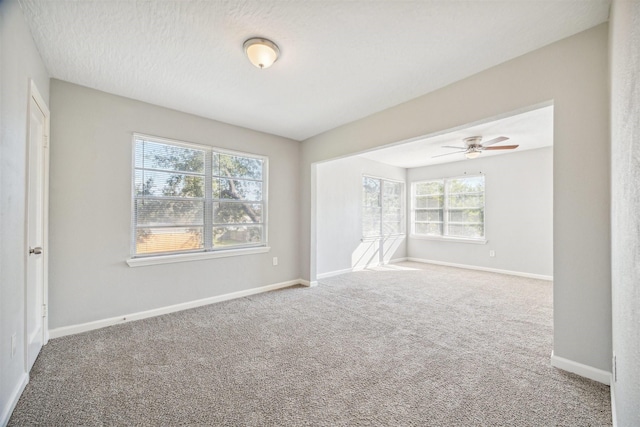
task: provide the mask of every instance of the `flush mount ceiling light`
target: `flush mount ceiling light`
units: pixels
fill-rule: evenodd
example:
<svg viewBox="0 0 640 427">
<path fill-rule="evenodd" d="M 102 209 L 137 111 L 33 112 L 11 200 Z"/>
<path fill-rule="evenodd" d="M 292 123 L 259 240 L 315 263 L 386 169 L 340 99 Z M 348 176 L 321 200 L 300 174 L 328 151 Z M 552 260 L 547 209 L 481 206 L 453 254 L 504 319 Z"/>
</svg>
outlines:
<svg viewBox="0 0 640 427">
<path fill-rule="evenodd" d="M 269 67 L 278 59 L 279 49 L 277 45 L 268 39 L 260 38 L 250 38 L 243 43 L 244 50 L 248 58 L 252 64 L 261 69 L 264 69 Z"/>
</svg>

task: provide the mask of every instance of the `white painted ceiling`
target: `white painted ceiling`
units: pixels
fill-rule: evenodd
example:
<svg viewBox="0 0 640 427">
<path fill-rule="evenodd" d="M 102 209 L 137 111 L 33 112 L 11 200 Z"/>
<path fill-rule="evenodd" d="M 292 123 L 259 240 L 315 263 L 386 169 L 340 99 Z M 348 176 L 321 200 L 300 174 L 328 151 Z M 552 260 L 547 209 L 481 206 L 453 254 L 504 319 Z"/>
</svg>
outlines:
<svg viewBox="0 0 640 427">
<path fill-rule="evenodd" d="M 52 77 L 112 93 L 249 128 L 301 140 L 406 101 L 553 42 L 607 21 L 610 0 L 500 0 L 482 1 L 440 0 L 299 1 L 271 0 L 159 0 L 153 1 L 117 0 L 20 0 L 36 43 Z M 270 68 L 262 71 L 249 63 L 242 49 L 243 41 L 254 36 L 269 38 L 279 45 L 282 57 Z"/>
<path fill-rule="evenodd" d="M 492 146 L 511 145 L 520 145 L 515 150 L 508 150 L 483 151 L 479 157 L 485 157 L 510 154 L 553 145 L 553 106 L 548 106 L 507 117 L 471 125 L 436 135 L 426 137 L 365 153 L 359 156 L 390 165 L 406 168 L 410 168 L 459 161 L 473 162 L 475 159 L 466 159 L 463 152 L 434 158 L 432 157 L 447 153 L 454 153 L 459 150 L 441 147 L 445 145 L 464 147 L 463 138 L 475 136 L 482 136 L 484 142 L 500 136 L 507 136 L 509 140 L 498 143 Z"/>
</svg>

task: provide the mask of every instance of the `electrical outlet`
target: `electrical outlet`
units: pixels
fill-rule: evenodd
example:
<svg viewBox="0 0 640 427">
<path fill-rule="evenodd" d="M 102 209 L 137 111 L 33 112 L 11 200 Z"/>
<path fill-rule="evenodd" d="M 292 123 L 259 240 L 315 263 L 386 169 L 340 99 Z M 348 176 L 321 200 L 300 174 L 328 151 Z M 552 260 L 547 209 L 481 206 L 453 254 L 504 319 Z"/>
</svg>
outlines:
<svg viewBox="0 0 640 427">
<path fill-rule="evenodd" d="M 273 266 L 277 266 L 278 264 L 278 259 L 277 257 L 273 257 Z"/>
<path fill-rule="evenodd" d="M 490 250 L 489 252 L 489 256 L 491 257 L 495 257 L 495 250 Z"/>
<path fill-rule="evenodd" d="M 14 333 L 11 337 L 11 357 L 12 359 L 15 355 L 16 351 L 16 334 Z"/>
</svg>

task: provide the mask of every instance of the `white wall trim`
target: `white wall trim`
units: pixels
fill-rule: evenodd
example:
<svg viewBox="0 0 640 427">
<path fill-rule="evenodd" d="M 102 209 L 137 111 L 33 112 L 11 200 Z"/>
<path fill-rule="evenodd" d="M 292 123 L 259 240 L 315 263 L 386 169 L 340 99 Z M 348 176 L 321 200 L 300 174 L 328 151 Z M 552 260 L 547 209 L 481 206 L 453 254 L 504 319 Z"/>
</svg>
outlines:
<svg viewBox="0 0 640 427">
<path fill-rule="evenodd" d="M 348 268 L 346 269 L 336 270 L 334 271 L 323 273 L 317 275 L 317 279 L 319 280 L 339 275 L 351 272 L 355 270 L 354 268 Z"/>
<path fill-rule="evenodd" d="M 613 427 L 617 427 L 618 426 L 617 417 L 616 405 L 615 392 L 615 387 L 613 379 L 613 374 L 610 382 L 611 402 L 612 421 L 612 425 Z"/>
<path fill-rule="evenodd" d="M 309 287 L 314 287 L 318 285 L 318 282 L 316 281 L 310 281 L 302 279 L 299 279 L 299 283 L 304 286 Z"/>
<path fill-rule="evenodd" d="M 306 283 L 300 279 L 288 281 L 245 290 L 230 293 L 197 300 L 130 314 L 79 324 L 61 327 L 49 330 L 49 337 L 53 339 L 69 335 L 77 334 L 118 324 L 162 315 L 220 302 L 239 298 L 269 291 Z"/>
<path fill-rule="evenodd" d="M 8 423 L 14 409 L 17 404 L 20 397 L 29 381 L 29 377 L 27 373 L 23 373 L 18 383 L 12 392 L 7 402 L 4 402 L 3 406 L 0 410 L 1 410 L 0 422 L 0 426 L 6 426 Z"/>
<path fill-rule="evenodd" d="M 194 261 L 205 259 L 209 259 L 239 256 L 263 253 L 266 253 L 270 251 L 270 247 L 266 246 L 259 247 L 254 247 L 234 249 L 227 249 L 223 250 L 181 254 L 176 254 L 130 258 L 125 261 L 131 267 L 137 267 L 170 263 Z"/>
<path fill-rule="evenodd" d="M 532 273 L 520 272 L 477 266 L 468 265 L 432 260 L 422 259 L 420 258 L 408 257 L 409 262 L 410 261 L 431 264 L 447 266 L 467 269 L 491 272 L 497 273 L 517 276 L 542 280 L 553 281 L 553 276 L 541 275 Z"/>
<path fill-rule="evenodd" d="M 586 365 L 564 358 L 557 356 L 552 351 L 551 358 L 551 365 L 557 368 L 588 378 L 606 385 L 610 385 L 611 379 L 611 372 L 606 371 Z"/>
<path fill-rule="evenodd" d="M 360 266 L 344 269 L 318 274 L 317 277 L 318 280 L 340 275 L 356 271 L 361 271 L 371 267 L 376 267 L 384 265 L 390 264 L 407 261 L 409 258 L 403 257 L 401 258 L 396 258 L 391 260 L 387 263 L 375 263 L 369 264 L 365 266 Z"/>
</svg>

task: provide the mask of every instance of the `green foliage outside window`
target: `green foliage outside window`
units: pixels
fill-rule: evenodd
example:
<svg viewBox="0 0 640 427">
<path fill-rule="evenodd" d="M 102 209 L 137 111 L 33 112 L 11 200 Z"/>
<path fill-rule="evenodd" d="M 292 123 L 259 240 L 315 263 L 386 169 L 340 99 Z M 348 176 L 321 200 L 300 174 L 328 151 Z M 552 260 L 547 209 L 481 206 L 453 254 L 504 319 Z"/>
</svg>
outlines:
<svg viewBox="0 0 640 427">
<path fill-rule="evenodd" d="M 209 249 L 264 243 L 265 216 L 264 185 L 265 159 L 261 158 L 218 152 L 207 147 L 197 148 L 138 138 L 135 142 L 134 218 L 136 230 L 136 254 L 140 254 Z"/>
<path fill-rule="evenodd" d="M 419 182 L 413 184 L 413 229 L 414 234 L 455 237 L 478 239 L 484 238 L 484 175 L 478 175 Z"/>
</svg>

